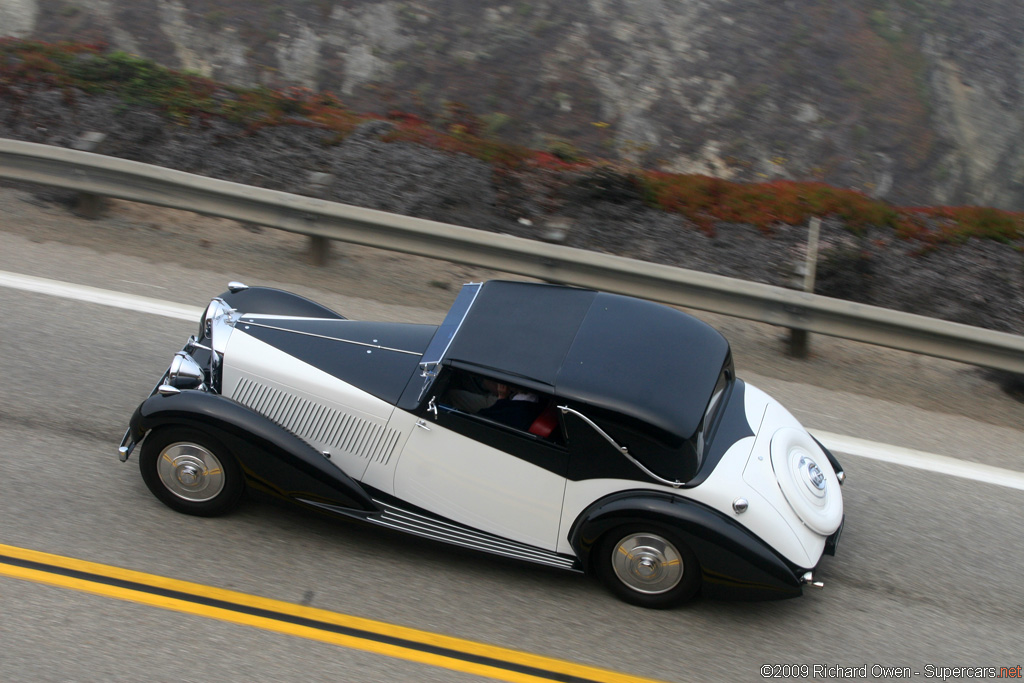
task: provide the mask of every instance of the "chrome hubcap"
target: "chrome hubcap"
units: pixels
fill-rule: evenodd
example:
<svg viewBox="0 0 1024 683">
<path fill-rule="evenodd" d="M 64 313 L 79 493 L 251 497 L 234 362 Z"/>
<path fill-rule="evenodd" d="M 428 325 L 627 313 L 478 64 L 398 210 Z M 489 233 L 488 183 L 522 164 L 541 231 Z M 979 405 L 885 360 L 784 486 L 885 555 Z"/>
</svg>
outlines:
<svg viewBox="0 0 1024 683">
<path fill-rule="evenodd" d="M 205 502 L 217 496 L 224 489 L 225 477 L 221 463 L 211 451 L 195 443 L 180 442 L 169 445 L 161 452 L 157 466 L 158 476 L 165 487 L 172 493 L 180 498 L 192 502 Z"/>
<path fill-rule="evenodd" d="M 826 480 L 824 474 L 814 460 L 806 455 L 801 455 L 796 464 L 796 476 L 798 480 L 802 479 L 803 483 L 807 490 L 813 497 L 812 502 L 819 500 L 816 504 L 821 505 L 820 500 L 826 496 Z"/>
<path fill-rule="evenodd" d="M 685 569 L 680 553 L 673 544 L 658 535 L 650 533 L 637 533 L 623 538 L 613 550 L 612 566 L 616 575 L 626 586 L 638 592 L 648 594 L 658 594 L 666 592 L 678 585 L 684 575 Z"/>
<path fill-rule="evenodd" d="M 177 473 L 177 477 L 180 483 L 188 487 L 195 487 L 203 474 L 197 470 L 195 466 L 190 464 L 180 466 Z"/>
</svg>

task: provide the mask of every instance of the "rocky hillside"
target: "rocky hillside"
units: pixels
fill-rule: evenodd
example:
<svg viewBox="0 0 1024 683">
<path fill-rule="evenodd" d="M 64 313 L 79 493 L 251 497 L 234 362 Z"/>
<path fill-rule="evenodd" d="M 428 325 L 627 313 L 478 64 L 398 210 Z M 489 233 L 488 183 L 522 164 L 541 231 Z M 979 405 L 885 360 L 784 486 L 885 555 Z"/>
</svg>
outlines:
<svg viewBox="0 0 1024 683">
<path fill-rule="evenodd" d="M 480 121 L 463 113 L 457 122 L 440 131 L 405 113 L 377 119 L 357 116 L 323 94 L 234 89 L 202 78 L 185 77 L 138 58 L 79 45 L 52 46 L 0 40 L 0 137 L 72 147 L 84 130 L 105 133 L 102 153 L 213 177 L 303 194 L 315 193 L 327 199 L 535 239 L 555 239 L 573 246 L 783 286 L 792 279 L 794 265 L 803 261 L 810 216 L 825 218 L 816 292 L 1000 330 L 1024 333 L 1024 214 L 975 207 L 907 209 L 819 183 L 784 182 L 743 184 L 701 176 L 662 173 L 622 164 L 568 162 L 553 155 L 510 145 L 474 133 Z M 312 173 L 330 175 L 331 183 L 319 191 L 312 188 Z"/>
<path fill-rule="evenodd" d="M 814 179 L 860 190 L 899 204 L 974 204 L 1024 210 L 1024 17 L 1019 0 L 779 0 L 521 0 L 504 4 L 454 0 L 0 0 L 0 34 L 49 40 L 96 41 L 176 67 L 242 85 L 296 85 L 333 92 L 354 109 L 370 111 L 404 110 L 441 123 L 465 109 L 481 118 L 491 133 L 568 157 L 576 153 L 629 160 L 675 172 L 700 173 L 733 180 Z"/>
</svg>

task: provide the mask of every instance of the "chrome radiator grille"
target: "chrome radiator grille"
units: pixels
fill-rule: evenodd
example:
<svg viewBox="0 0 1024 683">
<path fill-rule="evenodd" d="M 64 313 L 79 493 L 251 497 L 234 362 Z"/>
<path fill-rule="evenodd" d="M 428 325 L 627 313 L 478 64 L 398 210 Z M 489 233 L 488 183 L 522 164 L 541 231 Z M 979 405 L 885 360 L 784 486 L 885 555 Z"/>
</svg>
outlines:
<svg viewBox="0 0 1024 683">
<path fill-rule="evenodd" d="M 348 453 L 384 464 L 389 460 L 399 437 L 399 432 L 355 416 L 265 385 L 248 378 L 243 378 L 238 383 L 231 398 L 259 413 L 290 431 L 315 447 Z"/>
</svg>

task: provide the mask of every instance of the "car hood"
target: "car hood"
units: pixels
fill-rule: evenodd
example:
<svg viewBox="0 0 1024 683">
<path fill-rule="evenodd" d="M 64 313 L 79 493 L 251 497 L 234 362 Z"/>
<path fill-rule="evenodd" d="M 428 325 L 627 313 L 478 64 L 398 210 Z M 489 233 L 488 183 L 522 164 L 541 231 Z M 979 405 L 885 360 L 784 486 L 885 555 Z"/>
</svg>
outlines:
<svg viewBox="0 0 1024 683">
<path fill-rule="evenodd" d="M 333 320 L 257 315 L 242 315 L 236 324 L 234 334 L 242 333 L 253 337 L 299 360 L 392 404 L 396 403 L 409 380 L 417 370 L 423 352 L 437 328 L 433 325 L 343 320 Z M 226 363 L 231 363 L 231 349 L 229 345 Z M 273 368 L 267 367 L 266 371 L 272 374 Z"/>
</svg>

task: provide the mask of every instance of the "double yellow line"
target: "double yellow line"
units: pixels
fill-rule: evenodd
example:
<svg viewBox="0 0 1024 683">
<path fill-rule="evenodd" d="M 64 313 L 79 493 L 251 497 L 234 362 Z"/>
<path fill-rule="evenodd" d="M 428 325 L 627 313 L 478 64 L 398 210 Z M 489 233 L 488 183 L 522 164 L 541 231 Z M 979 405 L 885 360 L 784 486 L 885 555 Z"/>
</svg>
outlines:
<svg viewBox="0 0 1024 683">
<path fill-rule="evenodd" d="M 285 602 L 56 555 L 0 544 L 0 575 L 56 586 L 258 628 L 499 680 L 529 683 L 556 681 L 568 683 L 656 683 L 646 679 L 532 654 Z"/>
</svg>

